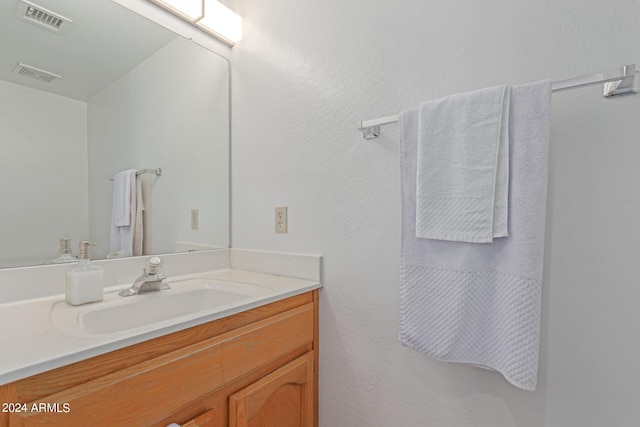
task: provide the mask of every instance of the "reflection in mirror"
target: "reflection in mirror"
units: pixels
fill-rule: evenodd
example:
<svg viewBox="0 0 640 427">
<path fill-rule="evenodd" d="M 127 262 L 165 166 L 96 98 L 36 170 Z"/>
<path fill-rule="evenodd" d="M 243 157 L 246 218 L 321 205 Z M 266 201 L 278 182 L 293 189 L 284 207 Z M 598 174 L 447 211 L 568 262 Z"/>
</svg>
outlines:
<svg viewBox="0 0 640 427">
<path fill-rule="evenodd" d="M 23 18 L 32 5 L 16 0 L 7 0 L 0 5 L 0 231 L 0 267 L 38 265 L 58 258 L 59 239 L 69 237 L 74 256 L 82 239 L 100 242 L 93 250 L 94 258 L 107 256 L 111 228 L 114 175 L 123 170 L 162 169 L 162 175 L 140 174 L 144 204 L 143 254 L 152 254 L 225 247 L 229 246 L 229 69 L 227 60 L 108 0 L 33 0 L 43 11 L 63 17 L 59 29 L 51 29 Z"/>
</svg>

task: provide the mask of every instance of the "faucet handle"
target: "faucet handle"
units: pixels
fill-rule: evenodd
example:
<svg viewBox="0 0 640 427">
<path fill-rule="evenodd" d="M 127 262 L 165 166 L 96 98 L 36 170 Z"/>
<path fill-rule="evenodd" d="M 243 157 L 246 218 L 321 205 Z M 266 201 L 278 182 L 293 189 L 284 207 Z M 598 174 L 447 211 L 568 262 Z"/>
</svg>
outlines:
<svg viewBox="0 0 640 427">
<path fill-rule="evenodd" d="M 153 275 L 158 274 L 163 264 L 162 260 L 159 257 L 155 256 L 150 258 L 147 262 L 147 271 L 149 275 Z"/>
</svg>

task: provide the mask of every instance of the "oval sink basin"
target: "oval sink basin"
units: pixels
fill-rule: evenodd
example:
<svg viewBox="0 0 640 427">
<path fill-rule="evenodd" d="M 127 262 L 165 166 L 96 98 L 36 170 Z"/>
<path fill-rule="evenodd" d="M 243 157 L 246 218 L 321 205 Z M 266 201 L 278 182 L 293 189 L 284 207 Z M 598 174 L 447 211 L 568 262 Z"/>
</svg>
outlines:
<svg viewBox="0 0 640 427">
<path fill-rule="evenodd" d="M 271 290 L 263 286 L 221 281 L 203 278 L 182 280 L 178 282 L 169 282 L 172 289 L 125 297 L 114 294 L 105 295 L 105 301 L 76 307 L 70 306 L 63 302 L 59 302 L 54 305 L 51 316 L 54 327 L 72 335 L 100 335 L 130 330 L 198 314 L 204 312 L 214 313 L 255 298 L 268 294 Z"/>
<path fill-rule="evenodd" d="M 130 301 L 108 303 L 83 312 L 79 317 L 79 323 L 88 334 L 105 334 L 133 328 L 174 318 L 201 311 L 227 305 L 248 298 L 247 295 L 210 288 L 203 288 L 177 293 L 165 293 L 159 292 L 137 295 L 142 298 L 129 297 Z"/>
</svg>

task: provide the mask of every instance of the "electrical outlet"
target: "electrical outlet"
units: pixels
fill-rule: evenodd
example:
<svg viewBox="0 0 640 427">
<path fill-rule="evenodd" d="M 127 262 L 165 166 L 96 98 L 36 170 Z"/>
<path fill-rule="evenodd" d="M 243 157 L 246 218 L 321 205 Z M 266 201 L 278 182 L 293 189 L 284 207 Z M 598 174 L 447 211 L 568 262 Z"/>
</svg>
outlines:
<svg viewBox="0 0 640 427">
<path fill-rule="evenodd" d="M 198 230 L 199 228 L 199 209 L 192 209 L 191 212 L 191 229 L 194 230 Z"/>
<path fill-rule="evenodd" d="M 275 233 L 287 233 L 287 206 L 283 207 L 275 207 Z"/>
</svg>

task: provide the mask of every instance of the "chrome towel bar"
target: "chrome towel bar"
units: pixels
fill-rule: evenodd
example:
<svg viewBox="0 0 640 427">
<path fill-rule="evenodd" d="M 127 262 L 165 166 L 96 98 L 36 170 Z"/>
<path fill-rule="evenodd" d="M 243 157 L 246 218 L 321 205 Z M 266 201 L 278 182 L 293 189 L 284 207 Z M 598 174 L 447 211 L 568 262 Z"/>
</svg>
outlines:
<svg viewBox="0 0 640 427">
<path fill-rule="evenodd" d="M 554 82 L 552 82 L 552 92 L 556 92 L 604 83 L 603 96 L 607 98 L 612 97 L 617 95 L 637 93 L 640 89 L 640 80 L 634 63 L 620 68 L 597 73 Z M 385 117 L 357 122 L 358 129 L 362 131 L 363 139 L 371 139 L 375 138 L 379 135 L 381 126 L 398 122 L 399 114 Z"/>
<path fill-rule="evenodd" d="M 136 176 L 147 173 L 154 174 L 157 176 L 161 176 L 162 174 L 162 170 L 161 168 L 157 168 L 153 169 L 148 168 L 146 169 L 137 170 L 136 172 Z M 115 179 L 111 176 L 108 180 L 112 181 Z"/>
</svg>

